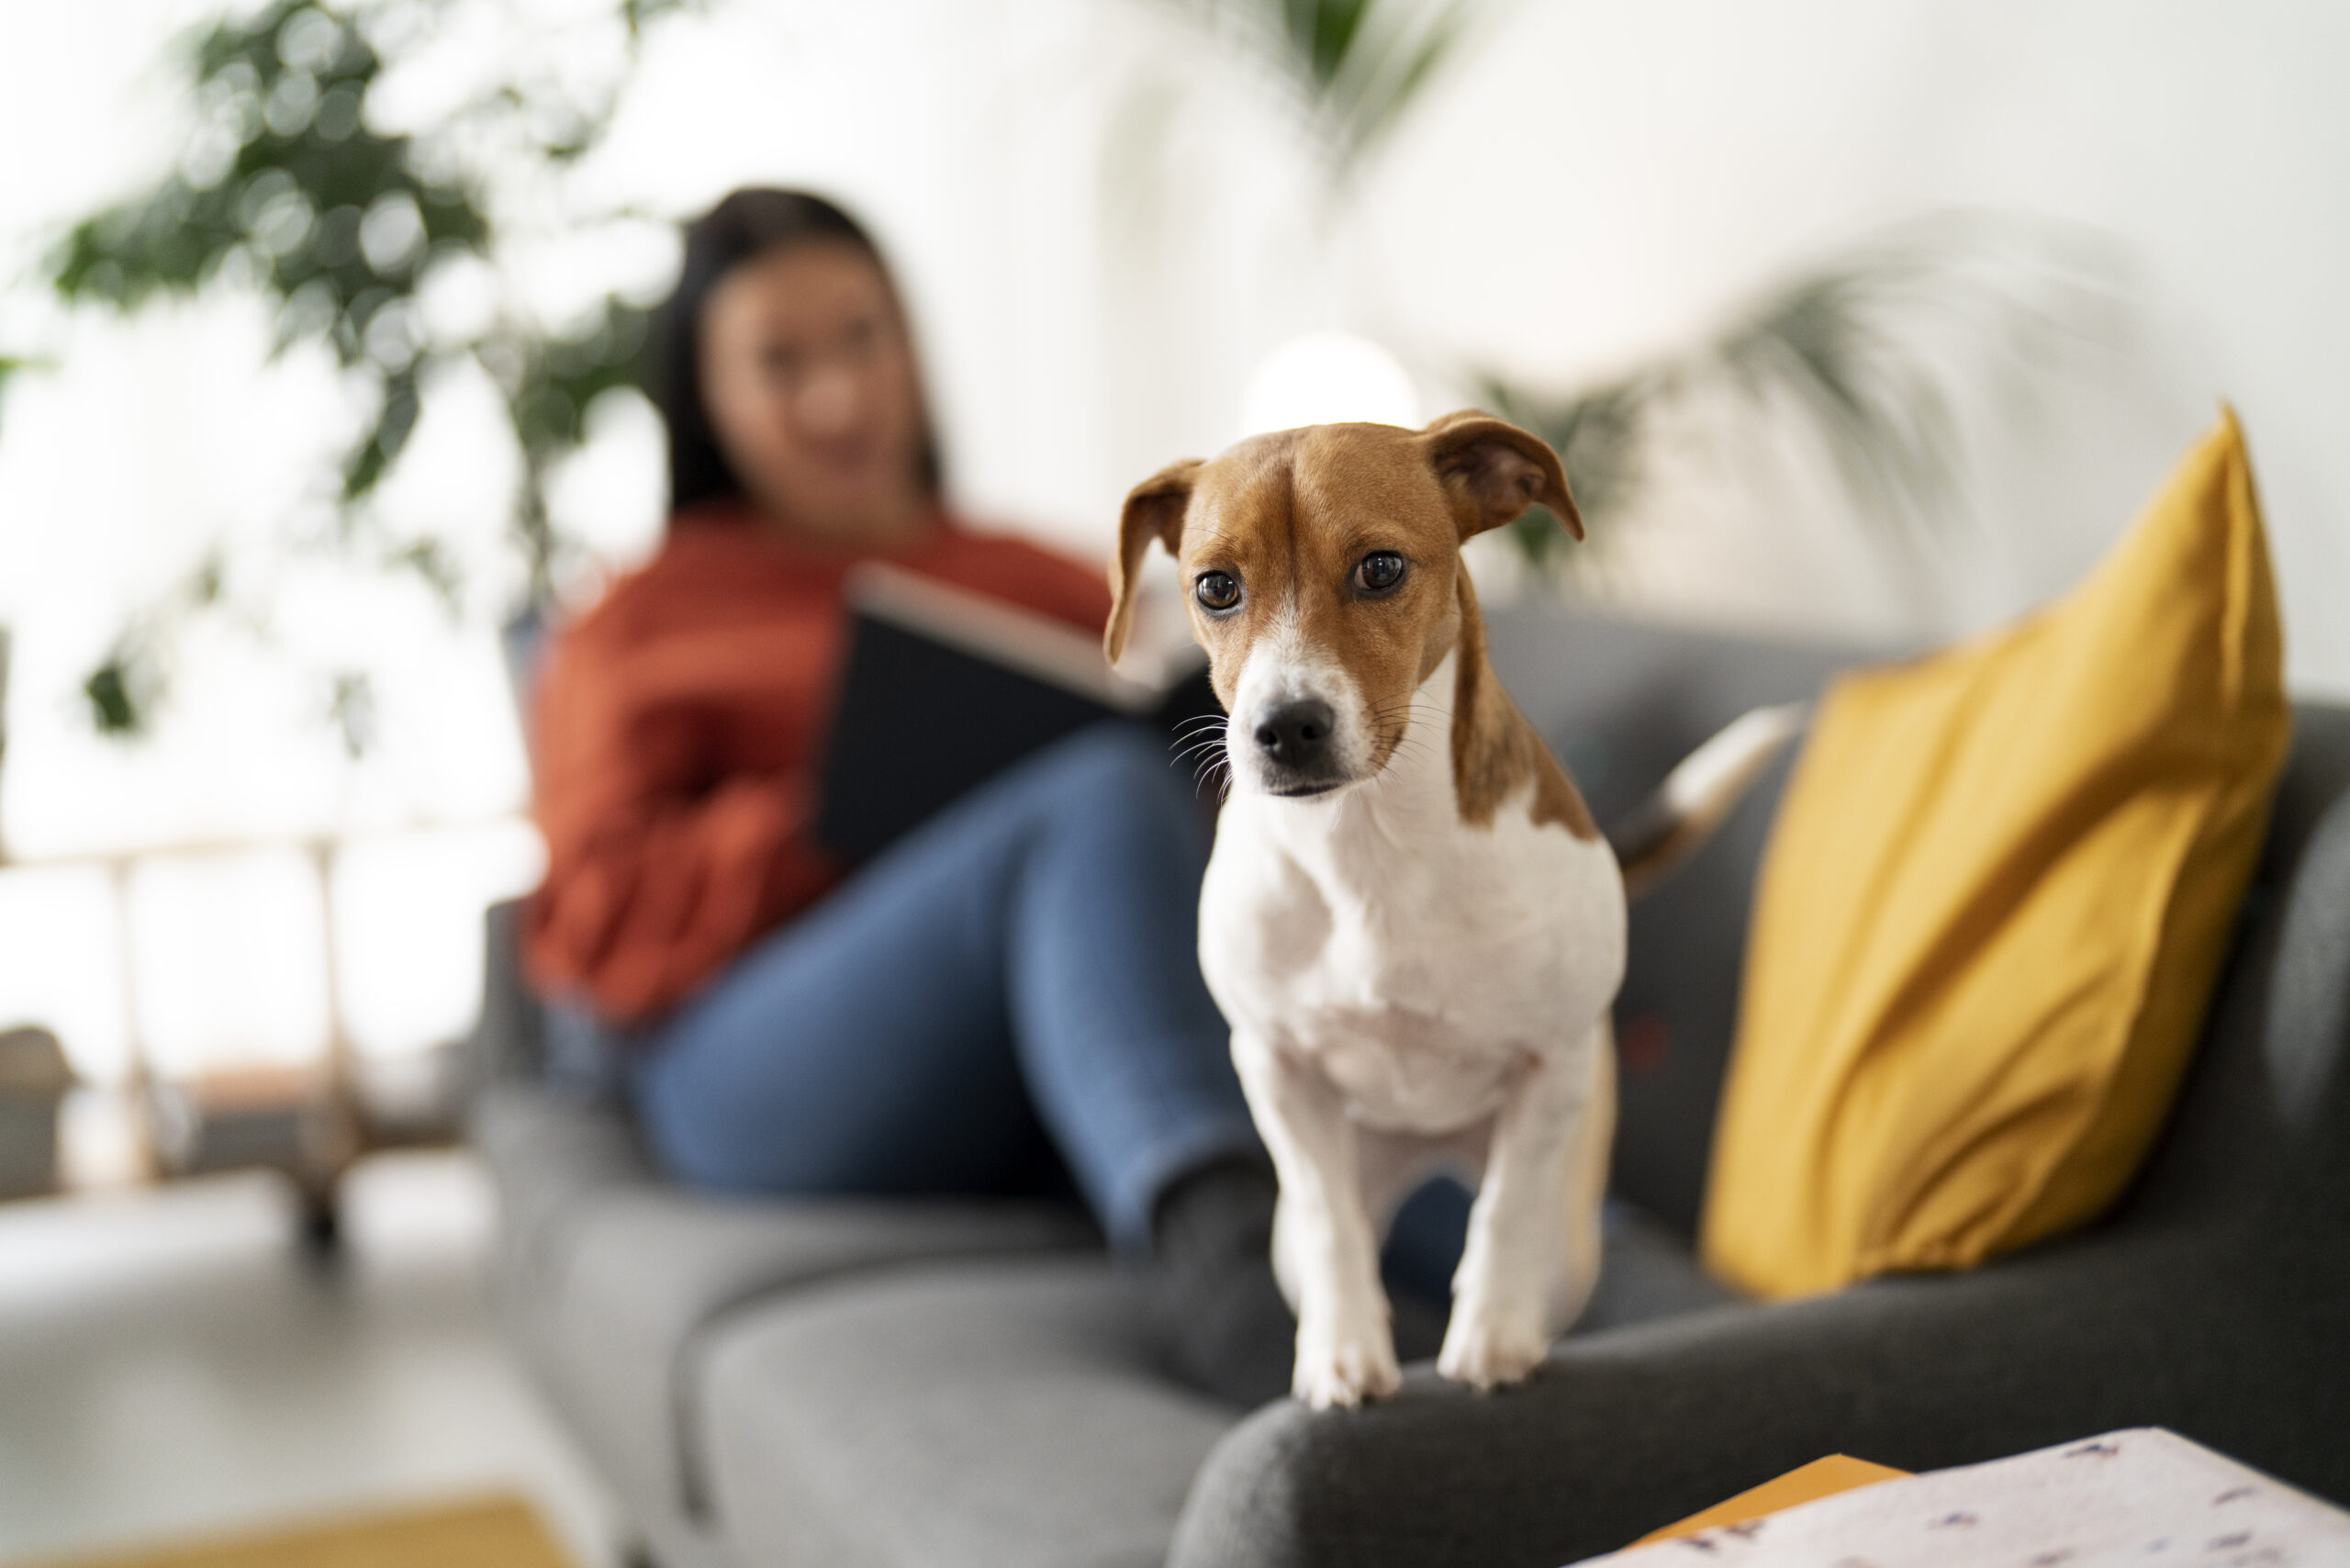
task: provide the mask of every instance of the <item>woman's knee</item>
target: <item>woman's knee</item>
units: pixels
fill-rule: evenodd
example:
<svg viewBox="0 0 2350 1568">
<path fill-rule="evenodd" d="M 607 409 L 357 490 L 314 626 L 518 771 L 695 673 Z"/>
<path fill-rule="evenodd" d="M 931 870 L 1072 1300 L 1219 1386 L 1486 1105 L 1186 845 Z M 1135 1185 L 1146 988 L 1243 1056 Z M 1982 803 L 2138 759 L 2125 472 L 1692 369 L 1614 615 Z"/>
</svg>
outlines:
<svg viewBox="0 0 2350 1568">
<path fill-rule="evenodd" d="M 1147 800 L 1155 803 L 1181 798 L 1181 781 L 1175 773 L 1167 737 L 1136 722 L 1113 720 L 1098 723 L 1056 745 L 1043 759 L 1050 794 L 1088 802 L 1107 800 Z"/>
</svg>

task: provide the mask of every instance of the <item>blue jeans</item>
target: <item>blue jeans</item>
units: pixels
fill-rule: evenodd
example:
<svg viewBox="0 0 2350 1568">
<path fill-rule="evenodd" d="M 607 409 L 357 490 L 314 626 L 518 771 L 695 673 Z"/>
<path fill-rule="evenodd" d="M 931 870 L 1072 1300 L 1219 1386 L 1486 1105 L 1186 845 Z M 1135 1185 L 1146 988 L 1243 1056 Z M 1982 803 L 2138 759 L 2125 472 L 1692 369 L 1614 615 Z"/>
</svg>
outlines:
<svg viewBox="0 0 2350 1568">
<path fill-rule="evenodd" d="M 1169 1180 L 1220 1156 L 1262 1157 L 1228 1054 L 1228 1030 L 1200 979 L 1195 917 L 1205 849 L 1189 785 L 1169 765 L 1165 739 L 1131 724 L 1104 723 L 1049 748 L 984 786 L 884 853 L 821 903 L 754 946 L 632 1052 L 628 1089 L 655 1153 L 675 1175 L 708 1188 L 753 1193 L 962 1193 L 1013 1191 L 1034 1176 L 1047 1137 L 1114 1244 L 1147 1245 L 1153 1203 Z"/>
</svg>

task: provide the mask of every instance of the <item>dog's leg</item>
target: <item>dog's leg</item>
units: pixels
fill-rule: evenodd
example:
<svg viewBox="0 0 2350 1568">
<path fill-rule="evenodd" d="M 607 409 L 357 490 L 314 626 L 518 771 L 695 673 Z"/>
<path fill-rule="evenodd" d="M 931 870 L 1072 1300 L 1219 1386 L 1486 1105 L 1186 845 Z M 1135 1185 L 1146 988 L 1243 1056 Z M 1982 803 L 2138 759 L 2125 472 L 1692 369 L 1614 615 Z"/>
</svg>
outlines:
<svg viewBox="0 0 2350 1568">
<path fill-rule="evenodd" d="M 1550 1338 L 1564 1333 L 1582 1314 L 1598 1282 L 1602 1265 L 1601 1213 L 1606 1191 L 1617 1109 L 1617 1062 L 1611 1020 L 1603 1018 L 1596 1031 L 1596 1047 L 1589 1057 L 1590 1091 L 1584 1115 L 1585 1132 L 1577 1140 L 1564 1175 L 1565 1246 L 1556 1258 L 1550 1282 Z"/>
<path fill-rule="evenodd" d="M 1598 1260 L 1597 1215 L 1613 1123 L 1612 1069 L 1604 1023 L 1574 1047 L 1541 1059 L 1518 1086 L 1497 1117 L 1454 1289 L 1454 1310 L 1438 1366 L 1443 1375 L 1483 1389 L 1520 1380 L 1545 1359 L 1550 1339 L 1580 1310 L 1596 1282 Z"/>
<path fill-rule="evenodd" d="M 1386 1299 L 1379 1279 L 1377 1241 L 1361 1196 L 1355 1129 L 1337 1092 L 1320 1073 L 1259 1041 L 1235 1035 L 1234 1057 L 1258 1126 L 1273 1160 L 1280 1184 L 1274 1242 L 1276 1272 L 1299 1318 L 1292 1392 L 1316 1409 L 1384 1396 L 1401 1385 Z"/>
</svg>

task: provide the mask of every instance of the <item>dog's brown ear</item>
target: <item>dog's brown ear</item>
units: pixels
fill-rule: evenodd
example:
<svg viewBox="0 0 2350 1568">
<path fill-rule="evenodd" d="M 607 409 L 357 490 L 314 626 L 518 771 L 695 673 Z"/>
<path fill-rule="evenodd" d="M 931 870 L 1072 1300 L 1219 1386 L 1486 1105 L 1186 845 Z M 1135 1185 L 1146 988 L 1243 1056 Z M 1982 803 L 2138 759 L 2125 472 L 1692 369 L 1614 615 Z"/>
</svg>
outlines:
<svg viewBox="0 0 2350 1568">
<path fill-rule="evenodd" d="M 1559 457 L 1546 442 L 1525 430 L 1473 409 L 1449 414 L 1428 425 L 1421 435 L 1433 468 L 1453 499 L 1462 539 L 1512 521 L 1537 501 L 1549 508 L 1577 541 L 1584 537 L 1584 527 L 1570 494 Z"/>
<path fill-rule="evenodd" d="M 1104 634 L 1104 652 L 1113 665 L 1122 656 L 1131 630 L 1140 570 L 1151 541 L 1158 540 L 1171 555 L 1178 552 L 1183 521 L 1195 476 L 1203 465 L 1200 459 L 1185 459 L 1170 465 L 1133 488 L 1122 509 L 1117 552 L 1109 570 L 1113 603 Z"/>
</svg>

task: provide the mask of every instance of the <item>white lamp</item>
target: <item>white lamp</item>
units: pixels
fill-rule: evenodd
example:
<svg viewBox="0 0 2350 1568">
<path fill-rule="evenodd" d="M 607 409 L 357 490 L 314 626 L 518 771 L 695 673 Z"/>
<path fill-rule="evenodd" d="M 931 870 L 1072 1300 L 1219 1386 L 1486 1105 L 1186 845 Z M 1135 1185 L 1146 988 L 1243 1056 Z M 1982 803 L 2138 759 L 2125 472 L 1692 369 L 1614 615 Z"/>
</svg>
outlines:
<svg viewBox="0 0 2350 1568">
<path fill-rule="evenodd" d="M 1416 428 L 1424 422 L 1411 375 L 1391 353 L 1367 339 L 1343 332 L 1322 332 L 1292 339 L 1268 353 L 1251 375 L 1243 398 L 1244 435 L 1311 424 L 1363 421 Z"/>
</svg>

